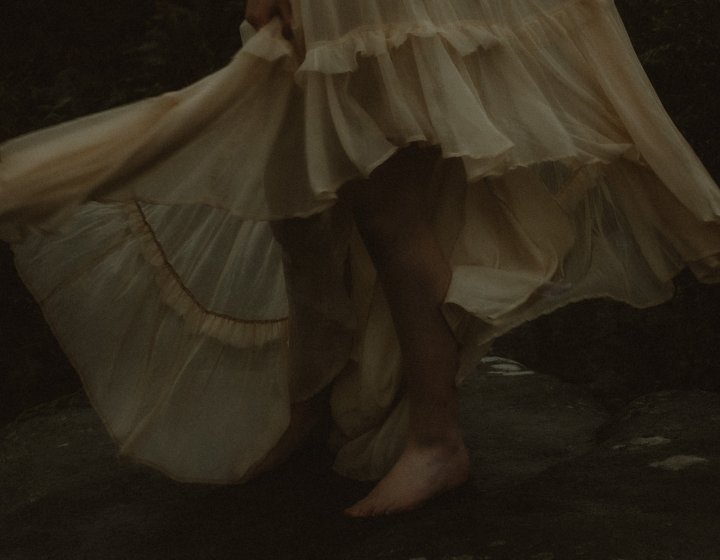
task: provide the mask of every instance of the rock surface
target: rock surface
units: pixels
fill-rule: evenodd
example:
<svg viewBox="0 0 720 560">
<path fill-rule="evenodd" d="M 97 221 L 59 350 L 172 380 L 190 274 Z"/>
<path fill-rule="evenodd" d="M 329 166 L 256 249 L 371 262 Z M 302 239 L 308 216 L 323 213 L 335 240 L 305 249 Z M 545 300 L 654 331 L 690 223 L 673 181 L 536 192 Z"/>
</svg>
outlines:
<svg viewBox="0 0 720 560">
<path fill-rule="evenodd" d="M 481 372 L 463 386 L 462 415 L 473 457 L 474 481 L 417 511 L 402 516 L 359 521 L 342 518 L 340 510 L 367 491 L 369 486 L 342 479 L 330 471 L 331 459 L 323 449 L 308 449 L 278 471 L 243 486 L 180 485 L 147 468 L 115 458 L 115 448 L 82 395 L 78 393 L 28 411 L 0 433 L 0 557 L 4 560 L 63 559 L 339 559 L 515 559 L 720 560 L 720 396 L 702 391 L 668 391 L 644 396 L 611 416 L 579 387 L 528 370 L 513 362 L 495 359 L 481 364 Z"/>
</svg>

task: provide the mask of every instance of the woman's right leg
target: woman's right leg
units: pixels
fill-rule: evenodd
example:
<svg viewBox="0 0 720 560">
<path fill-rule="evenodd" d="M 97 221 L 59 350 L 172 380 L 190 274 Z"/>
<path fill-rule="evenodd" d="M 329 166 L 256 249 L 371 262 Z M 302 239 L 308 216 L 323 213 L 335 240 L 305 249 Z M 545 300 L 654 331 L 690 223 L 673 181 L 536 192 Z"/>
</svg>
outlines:
<svg viewBox="0 0 720 560">
<path fill-rule="evenodd" d="M 427 219 L 429 210 L 424 199 L 425 185 L 432 170 L 437 153 L 412 146 L 402 150 L 377 170 L 369 180 L 356 181 L 343 187 L 341 196 L 351 209 L 357 226 L 376 268 L 390 308 L 401 348 L 410 414 L 409 434 L 404 451 L 395 465 L 368 496 L 346 511 L 348 515 L 361 517 L 400 512 L 415 508 L 431 497 L 463 483 L 469 476 L 469 460 L 457 419 L 457 392 L 455 380 L 459 363 L 457 344 L 441 312 L 451 277 L 450 267 L 434 237 Z"/>
</svg>

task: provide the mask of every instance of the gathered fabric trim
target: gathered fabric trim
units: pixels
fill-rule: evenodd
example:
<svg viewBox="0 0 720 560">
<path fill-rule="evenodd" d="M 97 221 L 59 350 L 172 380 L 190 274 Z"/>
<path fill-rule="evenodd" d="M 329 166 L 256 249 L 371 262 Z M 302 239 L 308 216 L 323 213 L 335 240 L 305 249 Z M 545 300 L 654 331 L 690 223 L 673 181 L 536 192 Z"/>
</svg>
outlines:
<svg viewBox="0 0 720 560">
<path fill-rule="evenodd" d="M 388 24 L 359 27 L 333 40 L 311 42 L 306 48 L 296 49 L 283 37 L 279 23 L 275 21 L 268 28 L 269 33 L 255 33 L 244 24 L 242 30 L 246 43 L 242 52 L 273 62 L 284 57 L 295 59 L 294 63 L 288 62 L 288 69 L 299 73 L 314 72 L 329 74 L 347 73 L 357 70 L 357 56 L 381 56 L 401 46 L 412 38 L 440 37 L 463 57 L 480 50 L 489 50 L 516 40 L 530 40 L 541 43 L 545 42 L 549 31 L 566 34 L 575 32 L 596 18 L 599 12 L 614 5 L 614 0 L 568 0 L 567 3 L 550 13 L 540 13 L 511 26 L 480 20 L 464 20 L 438 24 L 432 21 Z"/>
<path fill-rule="evenodd" d="M 211 337 L 223 343 L 240 348 L 259 347 L 271 342 L 286 338 L 288 334 L 288 317 L 268 320 L 254 320 L 244 319 L 212 311 L 202 304 L 185 285 L 163 251 L 162 247 L 144 213 L 140 203 L 125 205 L 130 232 L 141 240 L 141 253 L 145 260 L 154 270 L 154 276 L 162 301 L 181 316 L 190 331 Z"/>
<path fill-rule="evenodd" d="M 352 72 L 358 68 L 357 56 L 380 56 L 386 54 L 392 49 L 399 48 L 413 37 L 428 38 L 439 36 L 464 57 L 481 49 L 487 50 L 498 46 L 501 42 L 496 33 L 488 26 L 480 22 L 463 22 L 438 26 L 429 21 L 422 24 L 371 26 L 356 29 L 337 40 L 313 44 L 308 50 L 297 72 L 318 72 L 332 74 Z"/>
</svg>

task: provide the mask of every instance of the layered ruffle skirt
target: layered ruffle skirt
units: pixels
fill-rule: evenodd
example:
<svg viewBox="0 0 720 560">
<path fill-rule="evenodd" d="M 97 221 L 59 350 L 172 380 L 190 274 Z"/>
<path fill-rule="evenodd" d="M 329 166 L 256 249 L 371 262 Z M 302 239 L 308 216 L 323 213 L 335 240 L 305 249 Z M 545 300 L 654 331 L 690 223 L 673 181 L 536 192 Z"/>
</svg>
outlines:
<svg viewBox="0 0 720 560">
<path fill-rule="evenodd" d="M 0 231 L 14 246 L 18 269 L 39 302 L 121 452 L 185 481 L 232 482 L 242 480 L 273 448 L 288 427 L 291 405 L 330 389 L 339 472 L 359 478 L 381 477 L 401 450 L 407 419 L 397 340 L 381 287 L 348 213 L 337 203 L 337 190 L 349 180 L 366 177 L 401 148 L 413 143 L 434 146 L 435 169 L 427 194 L 433 202 L 432 226 L 454 272 L 443 311 L 467 358 L 460 376 L 472 370 L 473 358 L 496 337 L 523 322 L 582 298 L 609 297 L 643 308 L 672 297 L 672 278 L 687 265 L 706 282 L 720 278 L 720 192 L 664 111 L 638 61 L 611 0 L 295 0 L 293 40 L 285 40 L 278 20 L 255 33 L 245 24 L 244 46 L 224 69 L 184 89 L 20 137 L 0 146 Z M 311 216 L 302 242 L 284 250 L 273 238 L 270 221 Z"/>
</svg>

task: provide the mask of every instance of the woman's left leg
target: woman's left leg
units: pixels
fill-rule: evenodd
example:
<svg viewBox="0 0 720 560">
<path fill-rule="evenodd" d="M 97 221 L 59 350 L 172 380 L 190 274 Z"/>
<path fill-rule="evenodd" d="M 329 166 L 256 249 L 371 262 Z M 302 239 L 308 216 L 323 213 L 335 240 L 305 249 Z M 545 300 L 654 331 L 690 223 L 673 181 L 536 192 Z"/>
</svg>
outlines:
<svg viewBox="0 0 720 560">
<path fill-rule="evenodd" d="M 345 267 L 350 236 L 352 229 L 351 218 L 346 207 L 338 205 L 327 211 L 307 218 L 292 218 L 272 223 L 273 236 L 282 248 L 284 273 L 289 309 L 289 336 L 288 353 L 289 389 L 291 402 L 289 427 L 269 453 L 247 474 L 247 479 L 280 465 L 311 436 L 317 426 L 330 416 L 328 387 L 333 378 L 347 365 L 353 344 L 355 319 L 345 280 Z"/>
</svg>

